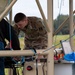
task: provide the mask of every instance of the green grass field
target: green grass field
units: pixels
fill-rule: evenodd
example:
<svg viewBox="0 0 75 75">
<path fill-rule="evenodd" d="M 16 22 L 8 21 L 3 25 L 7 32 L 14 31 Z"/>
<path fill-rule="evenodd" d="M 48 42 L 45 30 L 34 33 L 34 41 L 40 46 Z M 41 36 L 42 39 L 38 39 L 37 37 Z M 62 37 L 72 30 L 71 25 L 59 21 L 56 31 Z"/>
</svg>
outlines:
<svg viewBox="0 0 75 75">
<path fill-rule="evenodd" d="M 54 46 L 55 45 L 59 44 L 59 45 L 55 47 L 58 48 L 62 45 L 58 43 L 60 43 L 60 40 L 70 40 L 72 37 L 74 41 L 73 40 L 73 44 L 75 44 L 75 36 L 71 37 L 68 35 L 56 35 L 58 36 L 54 36 L 53 41 Z"/>
</svg>

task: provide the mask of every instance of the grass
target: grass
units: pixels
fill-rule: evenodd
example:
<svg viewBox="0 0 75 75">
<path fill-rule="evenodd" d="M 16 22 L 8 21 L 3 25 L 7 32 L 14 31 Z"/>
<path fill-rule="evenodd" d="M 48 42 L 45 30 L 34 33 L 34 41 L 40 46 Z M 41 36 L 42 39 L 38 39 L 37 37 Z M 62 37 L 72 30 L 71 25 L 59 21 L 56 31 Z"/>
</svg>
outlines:
<svg viewBox="0 0 75 75">
<path fill-rule="evenodd" d="M 53 44 L 58 46 L 55 47 L 57 48 L 61 46 L 60 44 L 60 40 L 65 40 L 70 36 L 68 35 L 56 35 L 58 36 L 54 36 L 53 40 Z M 57 45 L 58 44 L 60 45 Z"/>
<path fill-rule="evenodd" d="M 59 44 L 59 45 L 55 47 L 58 48 L 62 45 L 60 45 L 60 40 L 70 40 L 72 37 L 74 41 L 73 40 L 73 44 L 75 44 L 75 36 L 71 37 L 68 35 L 56 35 L 58 36 L 54 36 L 53 41 L 54 46 L 55 45 Z"/>
</svg>

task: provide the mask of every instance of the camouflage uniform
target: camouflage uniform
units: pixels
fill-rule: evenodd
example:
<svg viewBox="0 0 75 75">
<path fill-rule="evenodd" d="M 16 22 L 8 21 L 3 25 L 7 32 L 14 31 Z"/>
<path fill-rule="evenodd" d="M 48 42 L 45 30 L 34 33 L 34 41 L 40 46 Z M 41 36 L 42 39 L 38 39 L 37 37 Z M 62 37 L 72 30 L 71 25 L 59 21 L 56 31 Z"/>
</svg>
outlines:
<svg viewBox="0 0 75 75">
<path fill-rule="evenodd" d="M 43 49 L 47 48 L 47 42 L 48 44 L 47 39 L 48 39 L 46 30 L 45 29 L 43 22 L 40 18 L 34 17 L 28 17 L 28 25 L 25 27 L 23 28 L 25 29 L 21 29 L 21 31 L 23 31 L 25 33 L 25 37 L 24 41 L 25 45 L 24 49 L 34 48 L 37 49 Z M 19 30 L 15 24 L 15 30 L 17 31 L 18 35 L 20 31 L 20 28 Z"/>
</svg>

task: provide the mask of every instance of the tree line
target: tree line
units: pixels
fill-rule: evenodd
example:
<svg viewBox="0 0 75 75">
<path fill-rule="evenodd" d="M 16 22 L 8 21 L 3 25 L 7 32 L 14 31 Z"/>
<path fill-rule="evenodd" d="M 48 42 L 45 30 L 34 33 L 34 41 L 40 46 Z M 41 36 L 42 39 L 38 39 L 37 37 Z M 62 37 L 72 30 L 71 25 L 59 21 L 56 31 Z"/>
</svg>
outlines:
<svg viewBox="0 0 75 75">
<path fill-rule="evenodd" d="M 68 15 L 61 15 L 63 14 L 59 15 L 58 16 L 54 21 L 54 25 L 53 23 L 54 27 L 54 33 L 60 25 L 70 16 Z M 70 30 L 70 25 L 69 21 L 70 23 L 69 18 L 68 20 L 65 24 L 63 28 L 62 28 L 58 34 L 64 34 L 62 35 L 69 34 Z M 73 23 L 75 20 L 75 16 L 73 16 Z"/>
</svg>

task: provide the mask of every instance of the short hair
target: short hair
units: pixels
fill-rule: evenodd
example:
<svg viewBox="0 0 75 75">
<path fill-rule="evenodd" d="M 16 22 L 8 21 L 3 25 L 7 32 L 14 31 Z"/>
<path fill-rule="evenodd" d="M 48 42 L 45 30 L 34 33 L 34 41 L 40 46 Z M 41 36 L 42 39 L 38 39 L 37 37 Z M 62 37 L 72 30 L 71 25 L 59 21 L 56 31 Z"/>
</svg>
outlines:
<svg viewBox="0 0 75 75">
<path fill-rule="evenodd" d="M 26 15 L 22 13 L 17 13 L 14 18 L 14 22 L 17 23 L 27 17 L 26 16 Z"/>
</svg>

